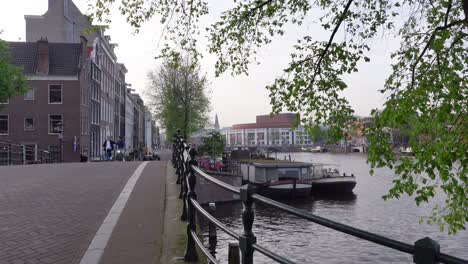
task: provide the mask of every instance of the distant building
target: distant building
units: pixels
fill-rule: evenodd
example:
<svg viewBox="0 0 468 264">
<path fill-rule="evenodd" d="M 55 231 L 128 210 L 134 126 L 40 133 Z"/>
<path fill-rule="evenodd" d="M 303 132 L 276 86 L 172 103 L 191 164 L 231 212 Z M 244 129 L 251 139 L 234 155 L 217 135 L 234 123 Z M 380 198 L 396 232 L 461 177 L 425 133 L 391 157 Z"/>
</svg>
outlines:
<svg viewBox="0 0 468 264">
<path fill-rule="evenodd" d="M 152 120 L 152 142 L 153 146 L 161 146 L 160 130 L 158 126 L 156 126 L 156 124 L 155 120 Z"/>
<path fill-rule="evenodd" d="M 269 145 L 274 146 L 297 145 L 311 145 L 312 143 L 309 135 L 304 131 L 303 127 L 293 128 L 296 122 L 297 114 L 291 113 L 281 113 L 273 116 L 267 115 L 260 115 L 256 117 L 256 123 L 238 124 L 228 128 L 223 128 L 220 132 L 225 136 L 226 146 L 254 146 Z"/>
<path fill-rule="evenodd" d="M 218 117 L 216 113 L 215 118 L 214 129 L 218 131 L 220 130 L 220 127 Z"/>
<path fill-rule="evenodd" d="M 197 131 L 190 134 L 190 143 L 195 144 L 193 145 L 198 145 L 202 143 L 202 138 L 206 136 L 210 133 L 214 131 L 220 131 L 219 121 L 218 118 L 217 113 L 215 116 L 214 127 L 212 128 L 202 129 Z"/>
<path fill-rule="evenodd" d="M 130 94 L 135 104 L 134 105 L 134 142 L 135 148 L 143 148 L 145 145 L 145 107 L 143 101 L 139 95 L 134 93 Z"/>
<path fill-rule="evenodd" d="M 148 109 L 145 109 L 144 113 L 145 127 L 145 147 L 150 151 L 152 151 L 153 147 L 153 143 L 152 136 L 153 138 L 152 125 L 152 116 Z"/>
<path fill-rule="evenodd" d="M 135 111 L 136 105 L 134 101 L 132 96 L 129 96 L 130 92 L 131 91 L 127 91 L 126 101 L 125 106 L 125 143 L 127 152 L 131 152 L 132 150 L 136 148 L 135 141 L 134 141 L 136 136 L 135 133 Z"/>
<path fill-rule="evenodd" d="M 86 38 L 81 38 L 81 43 L 51 43 L 44 38 L 34 42 L 9 42 L 13 64 L 23 68 L 23 72 L 27 77 L 30 90 L 23 95 L 17 96 L 3 103 L 0 113 L 0 141 L 26 145 L 34 148 L 36 153 L 31 159 L 37 159 L 37 149 L 48 150 L 53 153 L 56 160 L 62 160 L 66 162 L 80 161 L 80 154 L 88 155 L 91 150 L 90 131 L 90 125 L 93 121 L 91 108 L 92 104 L 91 99 L 90 81 L 92 65 L 87 55 L 87 42 Z"/>
</svg>

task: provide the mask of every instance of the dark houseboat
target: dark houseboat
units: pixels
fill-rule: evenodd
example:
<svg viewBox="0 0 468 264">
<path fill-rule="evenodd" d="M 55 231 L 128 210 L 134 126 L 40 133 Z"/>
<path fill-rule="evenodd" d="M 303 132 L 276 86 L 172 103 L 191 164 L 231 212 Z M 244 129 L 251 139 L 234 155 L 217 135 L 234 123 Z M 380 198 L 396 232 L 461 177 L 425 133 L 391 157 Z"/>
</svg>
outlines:
<svg viewBox="0 0 468 264">
<path fill-rule="evenodd" d="M 271 197 L 302 197 L 309 196 L 312 188 L 311 179 L 311 172 L 312 164 L 310 163 L 284 161 L 280 160 L 252 160 L 250 161 L 241 162 L 240 167 L 242 177 L 244 182 L 249 182 L 254 184 L 258 187 L 261 194 Z"/>
</svg>

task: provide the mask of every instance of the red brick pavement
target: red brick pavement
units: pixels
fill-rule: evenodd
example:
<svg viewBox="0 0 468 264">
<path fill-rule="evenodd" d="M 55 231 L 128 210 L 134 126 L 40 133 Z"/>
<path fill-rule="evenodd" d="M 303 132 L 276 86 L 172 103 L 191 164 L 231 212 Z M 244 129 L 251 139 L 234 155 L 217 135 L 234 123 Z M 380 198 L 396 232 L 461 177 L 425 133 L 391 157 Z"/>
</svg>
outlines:
<svg viewBox="0 0 468 264">
<path fill-rule="evenodd" d="M 79 263 L 97 230 L 139 162 L 103 162 L 93 163 L 52 164 L 0 167 L 0 264 L 41 263 L 61 263 L 68 264 Z"/>
</svg>

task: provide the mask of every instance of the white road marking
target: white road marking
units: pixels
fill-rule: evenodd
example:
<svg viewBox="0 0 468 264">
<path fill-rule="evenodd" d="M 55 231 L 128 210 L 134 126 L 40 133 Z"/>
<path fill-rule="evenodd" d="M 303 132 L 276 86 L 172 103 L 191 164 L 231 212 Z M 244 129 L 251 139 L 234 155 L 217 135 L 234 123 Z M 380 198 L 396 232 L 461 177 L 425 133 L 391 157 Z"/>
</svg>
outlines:
<svg viewBox="0 0 468 264">
<path fill-rule="evenodd" d="M 133 174 L 127 182 L 122 191 L 107 215 L 97 232 L 88 248 L 80 262 L 80 264 L 98 264 L 103 254 L 114 228 L 116 225 L 134 188 L 144 169 L 148 163 L 148 160 L 139 165 Z"/>
</svg>

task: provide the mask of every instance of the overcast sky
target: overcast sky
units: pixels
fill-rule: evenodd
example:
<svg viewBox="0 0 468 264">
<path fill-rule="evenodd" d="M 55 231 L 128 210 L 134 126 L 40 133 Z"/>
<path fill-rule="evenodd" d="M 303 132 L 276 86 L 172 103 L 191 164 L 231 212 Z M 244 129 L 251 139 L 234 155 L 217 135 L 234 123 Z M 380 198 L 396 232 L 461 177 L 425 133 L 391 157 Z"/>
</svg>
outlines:
<svg viewBox="0 0 468 264">
<path fill-rule="evenodd" d="M 285 35 L 276 39 L 260 52 L 259 65 L 251 65 L 249 76 L 237 76 L 233 77 L 228 73 L 218 78 L 214 78 L 214 69 L 215 57 L 206 54 L 202 62 L 202 68 L 207 74 L 210 81 L 212 108 L 212 118 L 217 112 L 221 127 L 228 126 L 233 124 L 255 122 L 255 116 L 269 113 L 271 109 L 269 102 L 268 93 L 265 87 L 281 74 L 289 61 L 289 56 L 296 39 L 308 34 L 317 39 L 328 39 L 329 33 L 322 31 L 312 20 L 307 22 L 300 28 L 290 27 Z M 108 31 L 113 43 L 118 43 L 116 50 L 118 61 L 125 64 L 128 69 L 127 80 L 140 93 L 145 89 L 147 73 L 157 67 L 160 62 L 153 59 L 158 53 L 157 44 L 161 34 L 161 26 L 157 19 L 145 23 L 138 34 L 134 35 L 122 16 L 116 13 L 111 16 L 112 22 Z M 371 109 L 382 106 L 385 98 L 377 91 L 382 87 L 390 69 L 390 53 L 397 45 L 394 39 L 383 38 L 376 40 L 373 44 L 373 51 L 371 62 L 360 66 L 360 72 L 346 78 L 349 88 L 345 93 L 352 106 L 358 115 L 364 116 L 369 114 Z M 24 15 L 41 15 L 46 13 L 48 0 L 14 0 L 3 4 L 0 10 L 0 30 L 4 31 L 0 36 L 3 40 L 14 41 L 25 41 L 25 24 Z M 226 8 L 222 1 L 212 1 L 210 8 L 215 10 L 214 14 L 205 19 L 205 23 L 215 21 L 218 13 Z M 87 0 L 74 0 L 75 3 L 83 13 L 87 12 Z"/>
</svg>

